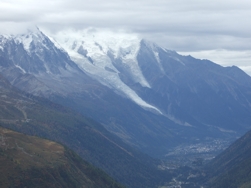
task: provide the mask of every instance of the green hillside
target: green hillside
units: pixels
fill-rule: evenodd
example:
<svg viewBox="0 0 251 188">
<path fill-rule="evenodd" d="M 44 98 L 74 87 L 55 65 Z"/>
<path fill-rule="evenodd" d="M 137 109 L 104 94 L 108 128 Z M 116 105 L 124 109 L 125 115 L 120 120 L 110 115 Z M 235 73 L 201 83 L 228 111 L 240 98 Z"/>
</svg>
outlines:
<svg viewBox="0 0 251 188">
<path fill-rule="evenodd" d="M 47 187 L 64 188 L 78 188 L 82 187 L 95 188 L 99 187 L 106 188 L 122 188 L 122 187 L 100 170 L 95 168 L 88 163 L 84 161 L 73 152 L 54 142 L 36 137 L 29 136 L 6 129 L 0 127 L 0 188 L 10 187 L 21 188 L 25 187 L 29 188 L 42 188 Z"/>
</svg>

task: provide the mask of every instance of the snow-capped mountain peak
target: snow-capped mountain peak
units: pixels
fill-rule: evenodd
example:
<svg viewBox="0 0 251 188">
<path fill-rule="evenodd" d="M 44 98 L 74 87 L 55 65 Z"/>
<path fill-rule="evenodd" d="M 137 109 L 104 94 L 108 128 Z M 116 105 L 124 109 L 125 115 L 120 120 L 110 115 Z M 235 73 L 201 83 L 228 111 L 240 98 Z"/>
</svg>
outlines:
<svg viewBox="0 0 251 188">
<path fill-rule="evenodd" d="M 139 65 L 137 59 L 138 52 L 140 48 L 141 38 L 134 34 L 127 34 L 119 32 L 92 30 L 94 29 L 85 29 L 87 30 L 77 31 L 69 30 L 57 33 L 53 37 L 70 56 L 73 61 L 87 74 L 101 83 L 111 88 L 117 92 L 129 98 L 144 108 L 151 109 L 159 113 L 162 113 L 157 108 L 149 104 L 139 97 L 137 93 L 132 89 L 128 85 L 121 77 L 123 75 L 129 78 L 134 83 L 139 83 L 143 87 L 151 88 L 151 87 L 142 73 Z"/>
<path fill-rule="evenodd" d="M 94 31 L 90 29 L 79 31 L 66 31 L 58 33 L 53 37 L 68 53 L 72 59 L 77 62 L 80 67 L 85 67 L 85 72 L 91 72 L 86 70 L 86 67 L 95 67 L 95 70 L 102 70 L 108 74 L 115 73 L 123 73 L 123 70 L 125 71 L 130 73 L 132 78 L 135 82 L 140 84 L 145 87 L 150 87 L 149 83 L 146 80 L 142 74 L 138 65 L 137 58 L 137 54 L 140 47 L 140 43 L 141 39 L 137 35 L 120 33 L 116 33 L 109 31 Z M 122 68 L 124 69 L 118 68 L 119 64 L 124 67 Z"/>
<path fill-rule="evenodd" d="M 148 83 L 143 74 L 137 59 L 138 53 L 141 46 L 141 40 L 138 36 L 133 34 L 117 33 L 109 31 L 97 31 L 89 29 L 78 31 L 64 31 L 50 37 L 47 36 L 37 28 L 21 34 L 13 35 L 5 40 L 13 41 L 8 43 L 9 47 L 5 46 L 5 49 L 11 49 L 8 53 L 14 57 L 12 59 L 14 67 L 19 69 L 23 73 L 28 73 L 35 74 L 40 79 L 46 79 L 47 84 L 50 84 L 47 79 L 57 79 L 58 76 L 67 77 L 80 69 L 88 75 L 102 84 L 110 88 L 117 93 L 133 101 L 140 106 L 144 108 L 160 114 L 163 113 L 156 107 L 143 100 L 130 85 L 135 84 L 140 84 L 142 87 L 151 88 L 150 84 Z M 22 50 L 22 56 L 21 61 L 17 59 L 21 57 L 16 52 Z"/>
<path fill-rule="evenodd" d="M 29 73 L 42 75 L 43 74 L 49 74 L 60 75 L 61 74 L 71 67 L 77 67 L 70 59 L 67 53 L 60 48 L 56 47 L 56 42 L 51 41 L 39 28 L 35 27 L 36 28 L 29 29 L 24 32 L 15 34 L 5 35 L 0 35 L 0 48 L 10 55 L 13 65 L 24 73 Z"/>
<path fill-rule="evenodd" d="M 136 35 L 121 33 L 117 33 L 110 31 L 105 30 L 99 31 L 91 29 L 87 29 L 85 30 L 77 31 L 69 30 L 57 33 L 56 37 L 57 41 L 65 47 L 72 50 L 77 50 L 80 48 L 79 47 L 83 46 L 88 49 L 88 55 L 90 56 L 98 52 L 102 54 L 107 54 L 109 50 L 111 52 L 112 52 L 115 57 L 117 57 L 125 52 L 135 55 L 137 52 L 139 45 L 139 43 L 141 39 Z"/>
<path fill-rule="evenodd" d="M 36 27 L 35 29 L 29 29 L 26 33 L 15 35 L 17 36 L 13 36 L 13 39 L 18 43 L 23 44 L 25 50 L 29 53 L 30 53 L 31 43 L 34 43 L 34 45 L 39 45 L 43 44 L 44 47 L 46 47 L 45 43 L 44 45 L 44 41 L 46 37 L 39 29 L 39 28 Z"/>
</svg>

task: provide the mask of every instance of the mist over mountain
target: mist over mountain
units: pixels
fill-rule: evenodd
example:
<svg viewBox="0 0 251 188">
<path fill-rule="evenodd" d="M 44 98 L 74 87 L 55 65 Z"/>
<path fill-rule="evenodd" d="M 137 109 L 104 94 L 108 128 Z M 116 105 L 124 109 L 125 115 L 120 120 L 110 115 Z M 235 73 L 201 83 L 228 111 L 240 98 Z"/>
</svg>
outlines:
<svg viewBox="0 0 251 188">
<path fill-rule="evenodd" d="M 55 34 L 51 36 L 47 36 L 38 29 L 19 35 L 1 35 L 0 43 L 1 72 L 12 84 L 20 89 L 32 94 L 45 97 L 55 102 L 72 108 L 102 123 L 106 129 L 115 134 L 131 145 L 153 156 L 163 157 L 177 151 L 180 147 L 184 149 L 189 147 L 196 146 L 195 152 L 218 152 L 227 146 L 223 145 L 212 148 L 217 139 L 220 143 L 236 139 L 250 128 L 251 118 L 251 78 L 237 67 L 222 67 L 208 60 L 201 60 L 188 56 L 183 56 L 159 46 L 151 42 L 132 35 L 108 32 L 100 32 L 88 30 L 72 32 L 66 31 Z"/>
</svg>

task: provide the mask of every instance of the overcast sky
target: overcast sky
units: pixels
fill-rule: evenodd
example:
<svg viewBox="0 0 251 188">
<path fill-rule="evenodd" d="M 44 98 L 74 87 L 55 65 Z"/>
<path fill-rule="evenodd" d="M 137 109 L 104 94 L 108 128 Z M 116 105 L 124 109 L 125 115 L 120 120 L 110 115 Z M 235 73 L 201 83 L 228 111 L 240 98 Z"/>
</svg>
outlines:
<svg viewBox="0 0 251 188">
<path fill-rule="evenodd" d="M 190 54 L 197 58 L 208 59 L 224 66 L 229 66 L 234 65 L 238 66 L 251 75 L 251 0 L 213 0 L 209 1 L 201 0 L 107 0 L 103 1 L 99 0 L 45 0 L 41 1 L 29 0 L 0 0 L 0 32 L 17 31 L 22 30 L 29 26 L 36 25 L 42 29 L 52 32 L 56 32 L 63 29 L 70 28 L 83 29 L 89 27 L 110 29 L 115 31 L 122 30 L 125 32 L 135 33 L 168 49 L 177 51 L 182 54 Z"/>
</svg>

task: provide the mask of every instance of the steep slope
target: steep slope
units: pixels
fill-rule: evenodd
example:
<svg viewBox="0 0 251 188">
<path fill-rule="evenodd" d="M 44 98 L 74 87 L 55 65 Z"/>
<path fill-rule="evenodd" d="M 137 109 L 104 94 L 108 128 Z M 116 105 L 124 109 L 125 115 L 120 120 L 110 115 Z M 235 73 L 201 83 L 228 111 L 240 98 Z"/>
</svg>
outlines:
<svg viewBox="0 0 251 188">
<path fill-rule="evenodd" d="M 207 129 L 218 129 L 223 131 L 236 132 L 242 131 L 242 133 L 248 129 L 250 124 L 251 104 L 251 97 L 250 93 L 251 89 L 251 77 L 236 67 L 229 67 L 225 68 L 207 60 L 199 60 L 189 56 L 181 56 L 175 52 L 166 50 L 146 41 L 141 41 L 141 48 L 139 52 L 138 61 L 145 77 L 149 82 L 153 90 L 140 92 L 143 97 L 147 102 L 153 103 L 170 117 L 181 121 L 181 123 L 196 127 L 203 126 Z"/>
<path fill-rule="evenodd" d="M 88 187 L 92 188 L 101 187 L 111 187 L 118 188 L 122 187 L 109 177 L 102 171 L 90 165 L 79 157 L 73 152 L 56 143 L 51 141 L 25 135 L 6 129 L 0 128 L 0 172 L 1 170 L 0 184 L 2 188 L 13 187 L 30 187 L 34 188 L 41 187 L 60 187 L 65 188 L 72 187 Z"/>
<path fill-rule="evenodd" d="M 0 35 L 0 44 L 1 48 L 0 53 L 0 60 L 1 64 L 0 69 L 2 74 L 15 86 L 22 90 L 27 91 L 35 95 L 49 97 L 56 94 L 63 96 L 67 95 L 70 92 L 84 92 L 85 89 L 93 85 L 101 85 L 94 81 L 84 74 L 73 61 L 71 61 L 67 53 L 62 48 L 58 48 L 52 41 L 37 28 L 34 30 L 28 31 L 27 33 L 16 35 Z M 84 81 L 89 83 L 87 85 Z"/>
<path fill-rule="evenodd" d="M 228 187 L 230 188 L 235 187 L 239 187 L 243 188 L 251 186 L 251 176 L 250 172 L 251 166 L 251 131 L 250 131 L 240 138 L 222 153 L 214 159 L 208 164 L 208 171 L 210 180 L 209 181 L 209 187 Z"/>
<path fill-rule="evenodd" d="M 158 161 L 155 160 L 133 149 L 124 143 L 118 138 L 111 134 L 98 123 L 86 118 L 75 112 L 41 98 L 38 98 L 21 92 L 12 87 L 9 82 L 2 77 L 0 77 L 0 122 L 1 126 L 27 134 L 34 135 L 62 143 L 76 152 L 84 159 L 102 169 L 115 179 L 128 187 L 154 187 L 161 184 L 171 178 L 171 174 L 157 169 Z"/>
</svg>

